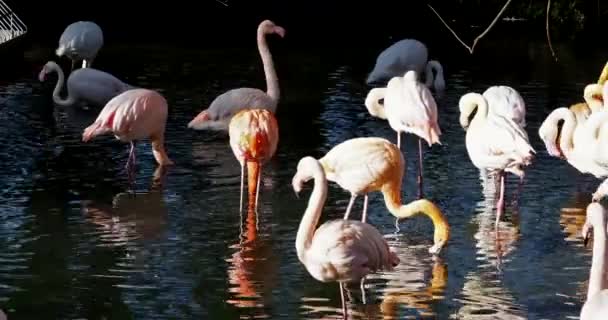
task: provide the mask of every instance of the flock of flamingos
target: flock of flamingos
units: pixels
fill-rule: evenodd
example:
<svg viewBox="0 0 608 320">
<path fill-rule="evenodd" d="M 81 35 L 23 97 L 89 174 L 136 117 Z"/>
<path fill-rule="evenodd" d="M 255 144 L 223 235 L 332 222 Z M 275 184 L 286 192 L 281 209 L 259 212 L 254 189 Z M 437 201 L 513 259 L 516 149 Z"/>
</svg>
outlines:
<svg viewBox="0 0 608 320">
<path fill-rule="evenodd" d="M 390 127 L 397 132 L 397 144 L 380 137 L 363 137 L 351 139 L 338 144 L 322 158 L 304 157 L 298 162 L 292 185 L 296 195 L 310 179 L 314 180 L 314 186 L 298 229 L 295 245 L 298 258 L 313 278 L 323 282 L 339 282 L 344 318 L 348 316 L 344 297 L 343 284 L 351 282 L 363 282 L 368 274 L 382 270 L 392 270 L 400 261 L 377 229 L 366 222 L 368 193 L 378 191 L 382 193 L 388 210 L 397 220 L 423 213 L 432 220 L 434 227 L 434 243 L 428 252 L 438 255 L 449 239 L 450 229 L 446 218 L 434 203 L 423 197 L 423 142 L 430 147 L 441 142 L 437 106 L 431 90 L 440 93 L 446 89 L 442 68 L 438 61 L 428 61 L 427 47 L 419 41 L 407 39 L 396 43 L 382 52 L 366 81 L 370 85 L 383 85 L 370 90 L 364 104 L 372 116 L 387 120 Z M 134 145 L 137 140 L 149 139 L 154 157 L 160 167 L 174 164 L 166 151 L 164 137 L 168 108 L 166 99 L 156 91 L 130 85 L 105 72 L 90 67 L 103 43 L 103 32 L 95 23 L 79 21 L 68 26 L 60 39 L 56 54 L 72 59 L 72 70 L 67 79 L 67 98 L 59 97 L 64 84 L 64 73 L 55 62 L 49 61 L 40 72 L 40 81 L 44 81 L 49 73 L 56 72 L 59 78 L 53 94 L 54 103 L 63 106 L 83 104 L 103 107 L 95 121 L 84 130 L 82 140 L 86 142 L 100 135 L 111 134 L 131 146 L 126 168 L 131 178 L 136 157 Z M 257 42 L 264 68 L 267 92 L 254 88 L 232 89 L 218 96 L 208 107 L 193 118 L 188 127 L 197 130 L 227 131 L 231 148 L 241 167 L 241 211 L 243 206 L 245 171 L 246 166 L 248 185 L 248 206 L 257 210 L 261 168 L 276 152 L 279 136 L 278 124 L 274 115 L 280 98 L 278 78 L 266 40 L 267 35 L 285 36 L 285 29 L 266 19 L 258 25 Z M 466 146 L 470 160 L 478 169 L 499 177 L 500 195 L 496 207 L 496 229 L 504 211 L 505 176 L 508 171 L 519 177 L 521 188 L 526 168 L 532 163 L 536 151 L 531 147 L 526 130 L 526 106 L 520 94 L 512 87 L 496 85 L 489 88 L 483 93 L 466 93 L 459 101 L 460 123 L 466 134 Z M 538 132 L 551 156 L 563 158 L 582 173 L 590 173 L 599 178 L 608 177 L 608 112 L 603 109 L 608 93 L 608 84 L 603 85 L 608 75 L 608 63 L 597 82 L 586 86 L 583 96 L 585 101 L 566 108 L 558 108 L 549 114 Z M 593 229 L 593 256 L 587 298 L 581 312 L 581 319 L 606 319 L 608 312 L 608 283 L 606 261 L 606 235 L 607 211 L 599 202 L 608 192 L 608 178 L 593 192 L 593 201 L 587 208 L 586 220 L 582 232 L 586 245 Z M 406 163 L 401 147 L 402 132 L 418 135 L 419 168 L 418 181 L 419 199 L 407 204 L 402 203 L 401 189 Z M 334 182 L 350 193 L 351 197 L 343 219 L 331 220 L 317 227 L 327 195 L 327 181 Z M 365 198 L 360 222 L 349 218 L 354 201 L 359 195 Z M 83 68 L 74 70 L 74 64 L 81 59 Z"/>
</svg>

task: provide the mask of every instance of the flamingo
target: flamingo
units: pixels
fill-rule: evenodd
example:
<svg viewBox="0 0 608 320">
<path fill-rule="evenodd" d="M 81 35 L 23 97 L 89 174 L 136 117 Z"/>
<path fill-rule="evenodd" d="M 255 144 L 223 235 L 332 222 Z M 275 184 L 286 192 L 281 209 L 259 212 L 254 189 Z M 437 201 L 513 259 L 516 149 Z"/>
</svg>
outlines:
<svg viewBox="0 0 608 320">
<path fill-rule="evenodd" d="M 403 156 L 396 145 L 383 138 L 369 137 L 363 137 L 347 140 L 335 146 L 324 156 L 318 160 L 321 165 L 328 180 L 336 183 L 352 194 L 344 218 L 348 218 L 357 195 L 364 195 L 364 201 L 363 212 L 361 221 L 366 222 L 369 192 L 378 191 L 382 192 L 386 206 L 390 213 L 396 217 L 396 225 L 401 218 L 407 218 L 420 214 L 428 216 L 434 224 L 434 244 L 428 251 L 437 255 L 449 238 L 449 226 L 445 217 L 438 207 L 429 200 L 421 199 L 408 204 L 402 204 L 401 192 L 402 180 L 404 173 L 404 161 Z"/>
<path fill-rule="evenodd" d="M 434 60 L 428 61 L 428 48 L 421 42 L 414 39 L 403 39 L 386 48 L 377 58 L 375 65 L 373 69 L 368 76 L 366 82 L 369 85 L 376 83 L 385 82 L 394 77 L 403 75 L 407 71 L 412 70 L 416 71 L 418 76 L 425 72 L 425 83 L 428 88 L 434 88 L 436 92 L 441 92 L 445 90 L 445 83 L 442 66 L 438 61 Z M 435 71 L 436 76 L 432 75 Z"/>
<path fill-rule="evenodd" d="M 59 57 L 66 55 L 72 62 L 72 71 L 74 68 L 75 62 L 82 59 L 82 68 L 90 67 L 104 43 L 103 33 L 100 27 L 96 23 L 89 21 L 79 21 L 68 25 L 62 34 L 59 40 L 59 44 L 56 50 L 56 55 Z"/>
<path fill-rule="evenodd" d="M 489 106 L 485 97 L 478 93 L 471 92 L 463 95 L 459 101 L 459 108 L 462 113 L 475 107 L 470 104 L 477 105 L 477 111 L 466 131 L 466 146 L 469 157 L 475 167 L 499 173 L 500 177 L 500 195 L 498 200 L 495 227 L 497 228 L 504 209 L 505 177 L 505 172 L 510 172 L 520 177 L 520 186 L 523 182 L 524 173 L 522 166 L 530 165 L 535 151 L 530 144 L 526 132 L 515 123 L 512 119 L 497 115 L 489 116 Z"/>
<path fill-rule="evenodd" d="M 271 20 L 265 20 L 259 24 L 257 31 L 257 39 L 258 49 L 263 63 L 267 88 L 266 92 L 256 88 L 240 88 L 230 90 L 218 96 L 207 109 L 201 112 L 192 120 L 188 123 L 188 128 L 199 130 L 206 130 L 225 131 L 232 116 L 242 110 L 252 108 L 256 106 L 269 110 L 275 113 L 279 102 L 280 92 L 278 78 L 274 66 L 273 59 L 266 41 L 266 35 L 271 34 L 278 34 L 282 39 L 285 35 L 285 29 L 276 25 Z"/>
<path fill-rule="evenodd" d="M 64 74 L 60 66 L 53 61 L 48 61 L 39 73 L 39 81 L 44 82 L 48 74 L 54 72 L 58 73 L 58 80 L 53 92 L 53 100 L 57 105 L 64 106 L 72 106 L 79 102 L 89 103 L 98 106 L 103 106 L 114 97 L 127 90 L 135 88 L 110 74 L 93 68 L 84 68 L 73 71 L 69 76 L 67 82 L 67 86 L 68 96 L 64 99 L 60 97 L 60 93 L 64 84 Z"/>
<path fill-rule="evenodd" d="M 606 210 L 602 205 L 596 202 L 592 202 L 587 207 L 586 219 L 582 229 L 582 235 L 584 239 L 584 245 L 586 246 L 591 234 L 591 228 L 593 231 L 593 250 L 592 263 L 589 274 L 589 280 L 587 298 L 581 310 L 580 315 L 580 320 L 598 320 L 605 319 L 608 312 L 608 284 L 604 275 L 608 271 L 605 260 L 608 253 L 606 249 L 607 234 L 606 225 L 608 220 Z"/>
<path fill-rule="evenodd" d="M 524 100 L 518 92 L 513 88 L 508 86 L 501 85 L 497 86 L 492 86 L 483 93 L 483 96 L 489 104 L 489 115 L 496 115 L 508 118 L 514 121 L 520 128 L 524 128 L 526 125 L 525 115 L 526 117 L 526 108 Z M 477 106 L 478 105 L 473 104 L 464 105 L 460 115 L 460 125 L 466 130 L 469 124 L 469 118 Z"/>
<path fill-rule="evenodd" d="M 241 111 L 232 117 L 229 126 L 230 146 L 241 167 L 240 211 L 242 210 L 244 181 L 244 176 L 245 164 L 247 164 L 248 180 L 248 189 L 249 203 L 251 207 L 253 195 L 255 195 L 255 207 L 257 211 L 261 171 L 261 166 L 270 160 L 276 152 L 279 136 L 277 121 L 272 112 L 265 109 L 247 109 Z"/>
<path fill-rule="evenodd" d="M 311 157 L 304 157 L 298 162 L 297 171 L 292 180 L 292 186 L 297 196 L 301 190 L 303 185 L 307 180 L 314 179 L 314 187 L 298 229 L 295 244 L 298 258 L 312 277 L 321 282 L 327 282 L 334 281 L 339 283 L 344 319 L 348 318 L 344 295 L 343 283 L 362 282 L 368 274 L 382 270 L 391 270 L 400 263 L 399 258 L 390 248 L 380 232 L 371 225 L 360 221 L 339 219 L 327 221 L 316 229 L 327 197 L 327 180 L 321 164 L 315 159 Z"/>
<path fill-rule="evenodd" d="M 135 163 L 135 141 L 150 138 L 154 158 L 159 166 L 166 166 L 175 164 L 167 155 L 164 144 L 165 129 L 168 109 L 167 102 L 163 96 L 154 90 L 138 88 L 126 91 L 111 99 L 100 112 L 95 122 L 83 130 L 82 140 L 86 142 L 98 136 L 110 133 L 123 142 L 130 142 L 131 146 L 126 166 L 128 173 Z"/>
<path fill-rule="evenodd" d="M 400 149 L 401 139 L 401 132 L 407 132 L 415 134 L 419 137 L 418 143 L 419 149 L 419 164 L 418 187 L 419 191 L 418 198 L 423 198 L 423 169 L 422 138 L 426 141 L 430 147 L 434 144 L 441 144 L 440 139 L 441 131 L 438 124 L 438 115 L 436 103 L 428 88 L 423 84 L 417 81 L 416 71 L 407 71 L 403 77 L 393 77 L 388 83 L 387 88 L 377 88 L 370 90 L 366 99 L 366 107 L 371 115 L 383 119 L 387 119 L 391 128 L 397 132 L 397 145 Z M 380 98 L 384 98 L 384 105 L 380 104 Z"/>
</svg>

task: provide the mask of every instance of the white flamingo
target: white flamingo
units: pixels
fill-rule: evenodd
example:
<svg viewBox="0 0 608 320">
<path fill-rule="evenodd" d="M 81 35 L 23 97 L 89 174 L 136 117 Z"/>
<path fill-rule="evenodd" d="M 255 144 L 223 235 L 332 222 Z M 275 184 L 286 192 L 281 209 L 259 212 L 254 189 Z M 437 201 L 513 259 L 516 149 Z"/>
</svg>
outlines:
<svg viewBox="0 0 608 320">
<path fill-rule="evenodd" d="M 525 103 L 521 95 L 514 89 L 512 87 L 500 85 L 501 86 L 492 86 L 483 93 L 483 96 L 488 103 L 489 109 L 489 115 L 497 115 L 511 119 L 523 129 L 526 125 L 526 108 Z M 460 124 L 465 129 L 469 126 L 469 118 L 477 106 L 474 103 L 469 105 L 464 105 L 460 115 Z"/>
<path fill-rule="evenodd" d="M 497 205 L 495 227 L 497 228 L 504 209 L 505 177 L 505 172 L 510 172 L 520 177 L 520 185 L 523 180 L 524 172 L 522 167 L 530 165 L 535 151 L 530 144 L 526 132 L 519 125 L 509 118 L 497 115 L 489 116 L 489 106 L 485 97 L 478 93 L 467 93 L 460 98 L 459 105 L 461 112 L 465 112 L 476 105 L 477 111 L 466 131 L 466 144 L 468 155 L 474 166 L 481 170 L 500 173 L 500 195 Z"/>
<path fill-rule="evenodd" d="M 608 284 L 604 275 L 608 271 L 606 267 L 606 256 L 608 252 L 606 249 L 607 233 L 606 227 L 607 219 L 605 207 L 596 202 L 588 204 L 587 209 L 586 220 L 582 231 L 585 247 L 591 234 L 591 228 L 593 231 L 593 250 L 592 263 L 589 274 L 589 278 L 587 298 L 581 310 L 580 317 L 581 320 L 604 320 L 608 314 Z"/>
<path fill-rule="evenodd" d="M 82 68 L 86 68 L 91 67 L 93 61 L 104 43 L 103 33 L 101 29 L 96 23 L 89 21 L 79 21 L 68 25 L 62 34 L 59 40 L 59 44 L 56 50 L 56 55 L 59 57 L 66 55 L 72 62 L 72 71 L 76 61 L 82 60 Z"/>
</svg>

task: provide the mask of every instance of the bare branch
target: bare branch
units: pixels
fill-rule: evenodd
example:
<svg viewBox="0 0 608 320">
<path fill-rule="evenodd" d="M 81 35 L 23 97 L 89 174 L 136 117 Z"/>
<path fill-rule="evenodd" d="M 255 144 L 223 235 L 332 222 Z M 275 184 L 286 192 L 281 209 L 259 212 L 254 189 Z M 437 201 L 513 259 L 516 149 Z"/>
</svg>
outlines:
<svg viewBox="0 0 608 320">
<path fill-rule="evenodd" d="M 550 14 L 551 0 L 548 0 L 547 4 L 546 19 L 546 33 L 547 39 L 549 46 L 550 50 L 555 61 L 558 61 L 558 59 L 554 50 L 552 46 L 552 42 L 551 41 L 549 24 L 550 18 Z"/>
<path fill-rule="evenodd" d="M 486 29 L 479 35 L 474 39 L 472 46 L 469 46 L 464 43 L 452 28 L 448 25 L 434 8 L 430 4 L 426 4 L 437 16 L 441 21 L 456 38 L 464 47 L 468 49 L 471 54 L 473 53 L 475 47 L 479 40 L 487 34 L 496 23 L 502 15 L 511 2 L 513 0 L 507 0 L 499 12 L 494 19 Z"/>
</svg>

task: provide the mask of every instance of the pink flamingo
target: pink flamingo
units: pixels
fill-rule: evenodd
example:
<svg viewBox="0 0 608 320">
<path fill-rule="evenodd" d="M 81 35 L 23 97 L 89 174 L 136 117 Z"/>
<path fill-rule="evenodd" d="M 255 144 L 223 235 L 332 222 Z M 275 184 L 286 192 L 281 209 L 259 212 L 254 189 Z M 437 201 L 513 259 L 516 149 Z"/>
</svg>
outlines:
<svg viewBox="0 0 608 320">
<path fill-rule="evenodd" d="M 275 154 L 279 139 L 278 130 L 278 123 L 272 112 L 265 109 L 250 109 L 241 111 L 232 117 L 229 126 L 230 146 L 241 167 L 240 211 L 242 210 L 244 181 L 245 162 L 247 164 L 248 180 L 248 191 L 249 207 L 251 208 L 253 204 L 252 199 L 255 194 L 255 209 L 257 210 L 261 172 L 261 166 L 267 162 Z"/>
<path fill-rule="evenodd" d="M 308 156 L 301 159 L 297 166 L 297 171 L 292 180 L 292 186 L 296 195 L 301 191 L 303 184 L 309 180 L 314 178 L 314 187 L 297 232 L 295 245 L 299 261 L 305 266 L 310 275 L 319 281 L 324 282 L 339 281 L 343 313 L 345 320 L 348 316 L 344 296 L 343 283 L 360 281 L 363 289 L 363 280 L 367 274 L 381 270 L 391 270 L 400 263 L 399 258 L 389 247 L 386 241 L 377 229 L 371 225 L 360 221 L 348 219 L 339 219 L 328 221 L 315 230 L 320 218 L 327 195 L 327 180 L 322 165 L 312 157 Z"/>
<path fill-rule="evenodd" d="M 188 125 L 188 127 L 197 130 L 208 130 L 225 131 L 232 116 L 242 110 L 260 107 L 271 111 L 275 114 L 280 95 L 278 79 L 271 54 L 266 41 L 266 34 L 278 34 L 282 39 L 285 35 L 285 29 L 276 25 L 271 20 L 265 20 L 259 24 L 257 31 L 257 39 L 258 49 L 263 63 L 267 88 L 267 93 L 257 88 L 239 88 L 230 90 L 222 94 L 215 99 L 207 109 L 199 113 Z"/>
<path fill-rule="evenodd" d="M 147 138 L 151 140 L 153 155 L 159 166 L 173 165 L 165 150 L 164 137 L 167 114 L 167 102 L 163 96 L 156 91 L 138 88 L 126 91 L 111 99 L 101 111 L 94 123 L 84 129 L 82 140 L 87 142 L 97 136 L 109 133 L 114 134 L 117 139 L 123 142 L 130 142 L 131 147 L 126 167 L 129 174 L 135 162 L 135 141 Z"/>
</svg>

